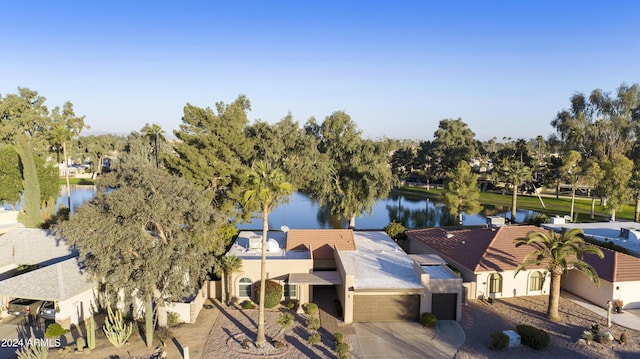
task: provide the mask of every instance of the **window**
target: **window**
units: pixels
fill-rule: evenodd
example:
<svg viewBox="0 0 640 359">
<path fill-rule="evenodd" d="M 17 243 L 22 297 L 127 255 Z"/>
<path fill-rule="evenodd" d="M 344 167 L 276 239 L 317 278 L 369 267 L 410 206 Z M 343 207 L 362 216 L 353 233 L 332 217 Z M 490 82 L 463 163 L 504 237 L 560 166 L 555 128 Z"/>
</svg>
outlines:
<svg viewBox="0 0 640 359">
<path fill-rule="evenodd" d="M 289 284 L 285 282 L 284 287 L 284 297 L 287 298 L 296 298 L 297 296 L 297 285 L 293 284 Z"/>
<path fill-rule="evenodd" d="M 251 286 L 252 281 L 248 278 L 245 277 L 240 279 L 238 289 L 238 297 L 251 297 L 252 295 L 251 290 L 252 288 L 252 284 Z"/>
<path fill-rule="evenodd" d="M 489 280 L 489 292 L 492 293 L 501 293 L 502 291 L 502 277 L 499 273 L 494 273 L 490 275 Z"/>
<path fill-rule="evenodd" d="M 542 290 L 544 276 L 538 271 L 534 271 L 536 272 L 532 272 L 529 278 L 529 290 L 532 291 L 538 291 Z"/>
</svg>

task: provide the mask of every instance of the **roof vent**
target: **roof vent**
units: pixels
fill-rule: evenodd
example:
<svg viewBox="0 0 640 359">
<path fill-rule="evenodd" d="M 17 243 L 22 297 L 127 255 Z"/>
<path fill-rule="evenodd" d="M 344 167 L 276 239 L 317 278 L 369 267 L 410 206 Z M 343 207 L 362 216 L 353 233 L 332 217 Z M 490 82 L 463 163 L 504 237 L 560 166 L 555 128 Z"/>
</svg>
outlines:
<svg viewBox="0 0 640 359">
<path fill-rule="evenodd" d="M 447 238 L 451 238 L 455 236 L 454 235 L 450 233 L 449 233 L 445 234 L 446 239 Z"/>
<path fill-rule="evenodd" d="M 287 233 L 289 231 L 289 227 L 285 225 L 284 225 L 280 227 L 281 231 L 285 233 Z"/>
</svg>

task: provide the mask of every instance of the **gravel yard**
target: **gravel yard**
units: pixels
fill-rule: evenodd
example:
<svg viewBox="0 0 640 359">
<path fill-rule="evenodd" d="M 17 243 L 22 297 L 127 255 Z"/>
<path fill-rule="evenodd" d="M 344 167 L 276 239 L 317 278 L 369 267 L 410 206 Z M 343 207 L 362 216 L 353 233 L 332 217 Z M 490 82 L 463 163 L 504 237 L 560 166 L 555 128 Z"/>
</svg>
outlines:
<svg viewBox="0 0 640 359">
<path fill-rule="evenodd" d="M 606 319 L 564 298 L 560 298 L 560 313 L 563 318 L 562 322 L 556 323 L 552 322 L 545 318 L 548 296 L 534 296 L 502 299 L 492 305 L 479 301 L 471 301 L 467 306 L 463 307 L 463 319 L 459 322 L 467 334 L 465 343 L 456 356 L 457 359 L 498 358 L 517 358 L 521 359 L 532 358 L 640 358 L 640 331 L 627 330 L 631 342 L 622 345 L 615 341 L 607 346 L 597 343 L 592 343 L 588 345 L 578 343 L 584 330 L 588 330 L 592 323 L 598 323 L 602 327 L 606 327 Z M 510 329 L 515 330 L 516 324 L 527 324 L 547 331 L 551 337 L 549 346 L 544 350 L 538 351 L 526 346 L 495 351 L 488 349 L 489 337 L 491 333 Z M 614 324 L 610 331 L 617 340 L 626 328 L 621 327 Z"/>
</svg>

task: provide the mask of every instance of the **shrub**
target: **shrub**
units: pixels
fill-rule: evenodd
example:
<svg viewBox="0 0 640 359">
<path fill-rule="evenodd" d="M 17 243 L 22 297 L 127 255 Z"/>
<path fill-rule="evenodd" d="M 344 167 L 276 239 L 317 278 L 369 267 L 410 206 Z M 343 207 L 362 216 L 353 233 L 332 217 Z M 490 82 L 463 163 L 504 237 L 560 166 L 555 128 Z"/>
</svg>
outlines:
<svg viewBox="0 0 640 359">
<path fill-rule="evenodd" d="M 45 333 L 45 337 L 50 338 L 56 338 L 66 334 L 69 333 L 69 330 L 62 328 L 61 324 L 55 323 L 53 323 L 48 326 L 47 327 Z"/>
<path fill-rule="evenodd" d="M 317 314 L 318 312 L 318 306 L 314 303 L 308 303 L 304 306 L 304 310 L 306 314 L 313 316 Z"/>
<path fill-rule="evenodd" d="M 290 310 L 294 311 L 297 310 L 298 305 L 298 301 L 293 299 L 289 299 L 283 302 L 283 306 Z"/>
<path fill-rule="evenodd" d="M 434 327 L 437 323 L 437 319 L 435 315 L 431 313 L 426 312 L 421 315 L 421 319 L 420 322 L 423 326 L 428 327 Z"/>
<path fill-rule="evenodd" d="M 307 329 L 311 331 L 317 331 L 320 327 L 320 321 L 318 317 L 308 317 L 306 320 Z"/>
<path fill-rule="evenodd" d="M 621 332 L 620 338 L 619 340 L 620 344 L 624 344 L 628 342 L 629 342 L 629 338 L 627 333 L 626 331 L 622 333 Z"/>
<path fill-rule="evenodd" d="M 339 357 L 341 358 L 345 356 L 349 350 L 349 348 L 347 343 L 342 342 L 337 344 L 335 350 Z"/>
<path fill-rule="evenodd" d="M 256 308 L 255 304 L 251 301 L 250 300 L 246 300 L 240 304 L 243 309 L 254 309 Z"/>
<path fill-rule="evenodd" d="M 592 342 L 593 341 L 595 336 L 593 332 L 586 330 L 588 331 L 584 331 L 581 337 L 583 339 L 588 343 Z"/>
<path fill-rule="evenodd" d="M 79 351 L 83 351 L 86 346 L 86 342 L 84 338 L 82 337 L 78 337 L 76 340 L 76 350 Z"/>
<path fill-rule="evenodd" d="M 344 334 L 339 332 L 335 332 L 333 336 L 336 344 L 344 343 Z"/>
<path fill-rule="evenodd" d="M 393 239 L 397 241 L 398 240 L 403 240 L 407 238 L 407 237 L 405 233 L 405 227 L 400 223 L 393 221 L 392 221 L 384 228 L 385 232 Z"/>
<path fill-rule="evenodd" d="M 529 346 L 537 350 L 545 349 L 549 344 L 550 338 L 549 334 L 545 331 L 528 325 L 521 324 L 516 326 L 516 330 L 521 337 L 522 344 Z"/>
<path fill-rule="evenodd" d="M 490 335 L 490 339 L 489 348 L 493 350 L 501 350 L 507 347 L 509 343 L 509 337 L 505 334 L 502 332 L 495 332 Z"/>
<path fill-rule="evenodd" d="M 608 331 L 604 329 L 600 329 L 597 333 L 596 335 L 597 339 L 598 342 L 602 344 L 609 344 L 613 341 L 613 337 L 611 333 Z"/>
<path fill-rule="evenodd" d="M 283 293 L 283 286 L 275 281 L 269 280 L 265 280 L 265 291 L 264 308 L 272 308 L 278 305 L 282 299 Z M 260 288 L 261 286 L 259 281 L 255 286 L 255 290 L 254 295 L 258 304 L 259 302 L 259 298 Z"/>
<path fill-rule="evenodd" d="M 167 313 L 167 326 L 171 327 L 177 325 L 181 323 L 179 313 L 170 311 L 168 312 Z"/>
<path fill-rule="evenodd" d="M 320 333 L 315 332 L 311 334 L 310 334 L 308 339 L 308 343 L 313 345 L 321 342 L 321 338 L 319 334 Z"/>
</svg>

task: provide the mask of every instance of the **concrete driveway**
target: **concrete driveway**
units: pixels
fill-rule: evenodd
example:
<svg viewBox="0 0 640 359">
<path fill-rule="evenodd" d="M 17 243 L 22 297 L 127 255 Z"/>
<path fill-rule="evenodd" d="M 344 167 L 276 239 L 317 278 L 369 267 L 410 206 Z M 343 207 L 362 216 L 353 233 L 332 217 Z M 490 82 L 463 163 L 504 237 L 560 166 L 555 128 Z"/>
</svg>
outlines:
<svg viewBox="0 0 640 359">
<path fill-rule="evenodd" d="M 437 334 L 435 338 L 430 338 L 419 323 L 411 322 L 365 323 L 354 323 L 356 334 L 351 337 L 354 356 L 359 359 L 384 358 L 394 359 L 423 358 L 452 358 L 465 341 L 464 331 L 457 322 L 453 321 L 442 320 L 437 323 Z"/>
</svg>

